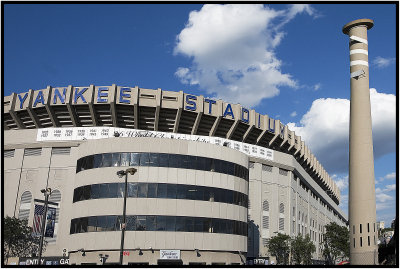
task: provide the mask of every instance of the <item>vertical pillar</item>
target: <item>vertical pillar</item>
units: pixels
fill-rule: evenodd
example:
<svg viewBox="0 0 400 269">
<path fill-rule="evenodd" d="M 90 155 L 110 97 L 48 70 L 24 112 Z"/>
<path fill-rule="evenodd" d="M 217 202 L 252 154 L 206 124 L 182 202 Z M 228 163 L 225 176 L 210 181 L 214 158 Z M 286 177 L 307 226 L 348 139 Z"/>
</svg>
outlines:
<svg viewBox="0 0 400 269">
<path fill-rule="evenodd" d="M 367 30 L 373 27 L 373 21 L 369 19 L 359 19 L 346 24 L 343 28 L 343 33 L 349 36 L 350 40 L 349 44 L 350 50 L 350 84 L 351 88 L 350 109 L 349 157 L 349 207 L 350 241 L 350 263 L 353 265 L 369 265 L 378 264 L 377 259 L 377 233 L 374 228 L 376 221 L 376 207 L 372 133 L 369 81 L 368 51 Z"/>
</svg>

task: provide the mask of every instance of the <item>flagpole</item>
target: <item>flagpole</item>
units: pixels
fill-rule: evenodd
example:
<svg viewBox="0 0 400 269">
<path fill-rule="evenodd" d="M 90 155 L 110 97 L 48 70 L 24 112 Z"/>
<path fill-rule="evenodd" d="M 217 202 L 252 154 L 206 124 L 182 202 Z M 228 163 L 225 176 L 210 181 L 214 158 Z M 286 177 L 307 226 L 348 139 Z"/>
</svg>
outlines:
<svg viewBox="0 0 400 269">
<path fill-rule="evenodd" d="M 49 197 L 51 194 L 51 188 L 46 188 L 48 189 L 42 189 L 41 192 L 44 193 L 45 197 L 45 207 L 44 216 L 42 222 L 41 229 L 41 233 L 39 249 L 38 262 L 39 265 L 41 265 L 42 250 L 43 246 L 44 236 L 46 223 L 48 207 L 48 201 Z"/>
</svg>

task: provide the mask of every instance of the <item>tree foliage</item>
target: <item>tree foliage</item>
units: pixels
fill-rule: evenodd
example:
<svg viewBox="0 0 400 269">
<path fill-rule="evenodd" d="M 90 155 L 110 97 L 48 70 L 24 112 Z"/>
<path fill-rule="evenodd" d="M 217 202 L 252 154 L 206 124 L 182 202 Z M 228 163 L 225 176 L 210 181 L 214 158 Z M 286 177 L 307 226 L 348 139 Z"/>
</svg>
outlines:
<svg viewBox="0 0 400 269">
<path fill-rule="evenodd" d="M 268 248 L 271 255 L 276 257 L 277 263 L 278 264 L 288 264 L 289 255 L 290 251 L 290 236 L 283 234 L 279 233 L 275 236 L 271 237 L 271 238 L 268 243 Z"/>
<path fill-rule="evenodd" d="M 304 239 L 301 234 L 300 234 L 291 240 L 291 245 L 292 263 L 296 264 L 300 264 L 307 265 L 312 264 L 312 253 L 314 253 L 316 249 L 315 245 L 313 243 L 310 239 L 308 233 Z"/>
<path fill-rule="evenodd" d="M 40 242 L 40 237 L 36 237 L 32 235 L 32 228 L 27 225 L 27 220 L 21 220 L 17 218 L 8 216 L 3 219 L 3 250 L 4 258 L 7 259 L 10 257 L 29 257 L 34 254 L 34 255 L 38 255 L 39 246 Z M 45 250 L 46 242 L 45 240 L 43 246 L 43 251 Z"/>
<path fill-rule="evenodd" d="M 325 257 L 326 262 L 331 265 L 335 264 L 337 259 L 343 259 L 341 260 L 347 259 L 350 255 L 350 246 L 349 231 L 346 226 L 341 226 L 333 222 L 325 225 L 326 233 L 324 234 L 323 247 L 324 245 L 323 254 Z"/>
</svg>

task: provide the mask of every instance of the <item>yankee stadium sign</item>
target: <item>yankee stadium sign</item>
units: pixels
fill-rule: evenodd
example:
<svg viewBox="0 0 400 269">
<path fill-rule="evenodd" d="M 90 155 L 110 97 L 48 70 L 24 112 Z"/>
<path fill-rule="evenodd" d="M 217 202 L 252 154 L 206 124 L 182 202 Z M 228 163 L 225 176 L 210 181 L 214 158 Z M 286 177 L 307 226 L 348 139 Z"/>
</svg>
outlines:
<svg viewBox="0 0 400 269">
<path fill-rule="evenodd" d="M 183 110 L 195 112 L 201 112 L 202 114 L 216 116 L 232 120 L 236 120 L 246 124 L 251 124 L 258 128 L 265 129 L 269 132 L 283 136 L 285 126 L 273 119 L 265 115 L 260 114 L 241 106 L 240 104 L 232 104 L 224 102 L 221 100 L 214 100 L 206 97 L 193 95 L 180 92 L 161 91 L 161 89 L 154 90 L 144 89 L 136 87 L 123 87 L 114 85 L 110 86 L 96 86 L 92 85 L 87 87 L 75 87 L 71 86 L 65 87 L 49 87 L 46 89 L 24 92 L 16 95 L 13 107 L 15 111 L 23 110 L 29 108 L 33 108 L 64 105 L 103 104 L 129 105 L 136 106 L 140 102 L 142 106 L 159 106 L 161 102 L 167 107 L 173 104 L 180 104 Z"/>
</svg>

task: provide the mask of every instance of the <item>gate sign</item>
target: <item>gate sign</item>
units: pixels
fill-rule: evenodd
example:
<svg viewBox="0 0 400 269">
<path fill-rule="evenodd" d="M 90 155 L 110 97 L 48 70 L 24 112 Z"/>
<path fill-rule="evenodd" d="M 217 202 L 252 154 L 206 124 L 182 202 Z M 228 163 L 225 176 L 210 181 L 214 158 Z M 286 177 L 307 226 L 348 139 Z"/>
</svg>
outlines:
<svg viewBox="0 0 400 269">
<path fill-rule="evenodd" d="M 180 259 L 180 250 L 160 250 L 160 259 L 169 260 L 175 260 Z"/>
</svg>

